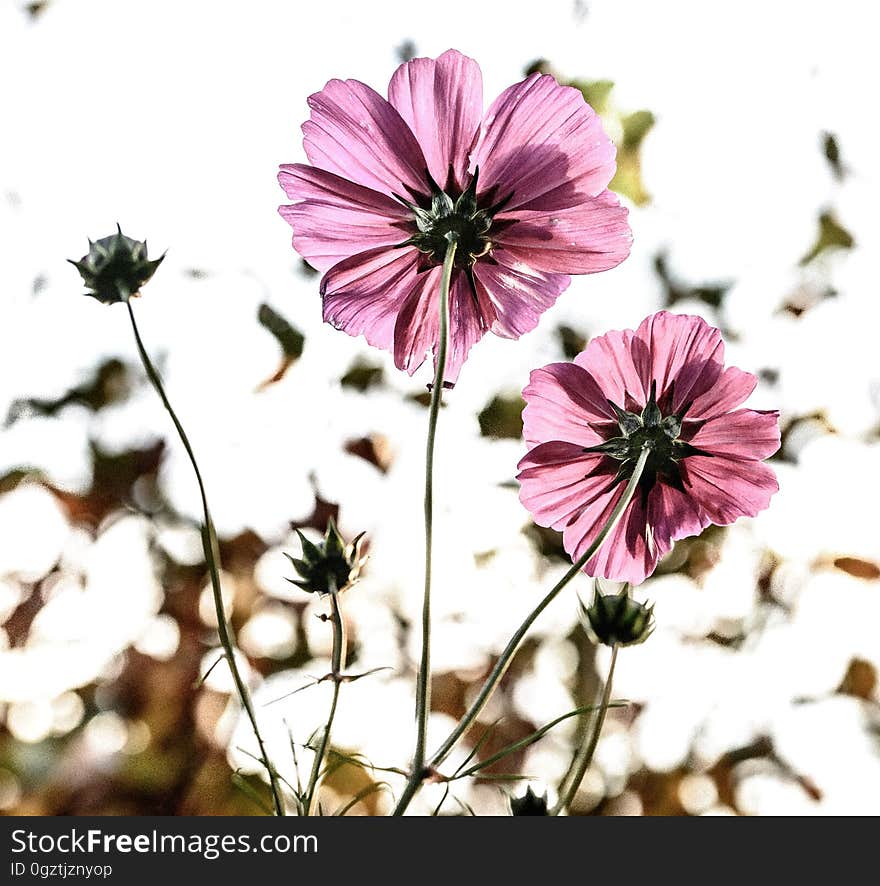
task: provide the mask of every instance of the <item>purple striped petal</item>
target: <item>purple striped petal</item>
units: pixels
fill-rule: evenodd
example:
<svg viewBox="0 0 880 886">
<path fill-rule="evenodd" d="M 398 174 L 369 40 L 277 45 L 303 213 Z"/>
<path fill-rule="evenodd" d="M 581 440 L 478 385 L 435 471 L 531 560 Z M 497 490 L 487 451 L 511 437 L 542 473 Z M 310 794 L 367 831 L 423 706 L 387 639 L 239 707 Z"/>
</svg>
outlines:
<svg viewBox="0 0 880 886">
<path fill-rule="evenodd" d="M 606 397 L 592 376 L 582 368 L 572 363 L 556 363 L 531 371 L 529 383 L 522 392 L 526 405 L 523 411 L 524 435 L 527 444 L 532 445 L 548 440 L 579 444 L 580 447 L 597 445 L 607 438 L 596 430 L 596 424 L 602 428 L 616 425 L 615 415 L 608 405 Z"/>
<path fill-rule="evenodd" d="M 483 110 L 482 75 L 477 62 L 454 50 L 449 50 L 436 59 L 418 58 L 401 65 L 394 74 L 389 85 L 388 98 L 414 134 L 424 154 L 431 175 L 441 188 L 463 189 L 467 178 L 468 154 L 481 120 Z"/>
<path fill-rule="evenodd" d="M 496 242 L 510 253 L 535 269 L 547 272 L 574 274 L 586 274 L 607 270 L 620 264 L 629 254 L 632 242 L 632 234 L 627 220 L 628 212 L 611 191 L 604 191 L 598 197 L 586 199 L 582 204 L 559 210 L 524 210 L 500 212 L 494 221 L 498 231 L 493 235 Z"/>
<path fill-rule="evenodd" d="M 310 119 L 303 124 L 303 146 L 310 161 L 313 165 L 390 196 L 396 193 L 406 196 L 406 192 L 430 193 L 425 176 L 426 162 L 415 136 L 394 107 L 373 89 L 356 80 L 330 80 L 321 91 L 309 97 Z"/>
<path fill-rule="evenodd" d="M 726 526 L 742 516 L 755 516 L 767 507 L 773 494 L 778 491 L 778 483 L 772 469 L 762 462 L 741 460 L 717 456 L 691 456 L 682 461 L 681 475 L 686 492 L 695 498 L 713 523 Z"/>
<path fill-rule="evenodd" d="M 656 382 L 658 402 L 665 406 L 665 398 L 673 391 L 668 411 L 677 413 L 691 401 L 704 394 L 714 386 L 722 373 L 724 358 L 724 345 L 719 330 L 708 325 L 702 318 L 688 315 L 676 315 L 662 310 L 645 319 L 636 331 L 636 340 L 632 345 L 633 359 L 643 381 L 645 391 L 649 393 L 652 380 Z"/>
<path fill-rule="evenodd" d="M 607 398 L 619 406 L 629 409 L 633 405 L 644 406 L 646 399 L 646 395 L 641 376 L 633 361 L 632 349 L 635 335 L 632 330 L 615 331 L 590 339 L 585 350 L 575 357 L 574 362 L 589 372 L 597 382 Z"/>
<path fill-rule="evenodd" d="M 520 499 L 539 525 L 560 530 L 564 529 L 589 501 L 608 493 L 614 473 L 609 473 L 601 455 L 583 452 L 583 447 L 576 444 L 557 441 L 551 441 L 532 448 L 519 462 L 517 479 L 520 484 Z"/>
<path fill-rule="evenodd" d="M 479 301 L 494 333 L 502 337 L 515 339 L 535 328 L 539 322 L 541 314 L 553 305 L 560 294 L 569 286 L 570 279 L 569 275 L 548 273 L 533 268 L 506 249 L 495 248 L 490 259 L 478 261 L 473 268 Z"/>
<path fill-rule="evenodd" d="M 717 416 L 702 423 L 688 440 L 693 446 L 707 453 L 742 459 L 764 459 L 774 454 L 780 447 L 780 432 L 777 412 L 744 409 Z"/>
<path fill-rule="evenodd" d="M 715 384 L 694 400 L 687 412 L 687 420 L 698 420 L 725 413 L 742 404 L 752 392 L 756 386 L 758 380 L 755 376 L 736 367 L 728 367 L 720 375 Z"/>
<path fill-rule="evenodd" d="M 477 144 L 472 154 L 472 167 L 480 166 L 480 194 L 491 194 L 494 201 L 510 196 L 506 210 L 527 209 L 553 211 L 577 205 L 605 190 L 616 170 L 615 149 L 605 133 L 598 117 L 579 90 L 559 85 L 552 76 L 535 74 L 507 89 L 491 105 L 484 118 Z"/>
<path fill-rule="evenodd" d="M 401 309 L 394 332 L 394 353 L 396 366 L 412 375 L 431 354 L 435 357 L 435 370 L 439 335 L 439 290 L 442 270 L 438 266 L 421 275 L 421 285 L 415 288 Z M 444 380 L 450 385 L 454 384 L 470 349 L 488 330 L 487 324 L 472 296 L 464 274 L 458 272 L 453 275 L 449 297 L 450 325 Z"/>
<path fill-rule="evenodd" d="M 279 212 L 293 228 L 293 247 L 317 269 L 323 272 L 345 258 L 379 247 L 397 244 L 408 238 L 408 211 L 396 201 L 378 192 L 348 181 L 332 173 L 301 164 L 282 165 L 278 178 L 288 197 L 298 203 L 279 207 Z"/>
<path fill-rule="evenodd" d="M 417 270 L 418 254 L 414 249 L 390 250 L 386 248 L 378 248 L 350 257 L 337 264 L 326 273 L 321 282 L 324 321 L 352 336 L 363 335 L 369 344 L 387 350 L 392 350 L 397 315 L 410 293 L 422 283 Z"/>
</svg>

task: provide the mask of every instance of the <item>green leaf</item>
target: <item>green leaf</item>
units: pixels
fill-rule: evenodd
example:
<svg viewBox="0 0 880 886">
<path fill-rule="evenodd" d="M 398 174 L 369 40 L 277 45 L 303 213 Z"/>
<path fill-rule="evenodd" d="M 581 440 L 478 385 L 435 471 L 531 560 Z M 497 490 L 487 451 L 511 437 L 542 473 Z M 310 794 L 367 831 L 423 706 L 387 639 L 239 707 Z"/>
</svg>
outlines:
<svg viewBox="0 0 880 886">
<path fill-rule="evenodd" d="M 634 151 L 639 149 L 643 140 L 654 126 L 656 119 L 652 112 L 643 109 L 626 115 L 622 119 L 623 136 L 622 147 L 628 151 Z"/>
<path fill-rule="evenodd" d="M 826 210 L 819 215 L 819 230 L 816 241 L 810 250 L 798 263 L 802 266 L 808 264 L 826 250 L 835 248 L 850 249 L 855 245 L 854 238 L 836 219 L 830 210 Z"/>
<path fill-rule="evenodd" d="M 382 367 L 357 359 L 341 378 L 341 385 L 363 393 L 382 384 L 384 379 L 384 372 Z"/>
<path fill-rule="evenodd" d="M 573 80 L 568 84 L 580 90 L 585 100 L 598 114 L 602 115 L 606 113 L 609 107 L 609 99 L 614 87 L 614 81 L 606 79 L 592 80 Z"/>
<path fill-rule="evenodd" d="M 644 186 L 641 167 L 641 152 L 642 142 L 655 123 L 655 117 L 650 111 L 640 110 L 621 117 L 620 122 L 623 133 L 617 156 L 617 171 L 609 186 L 610 189 L 627 197 L 637 205 L 644 205 L 650 201 L 650 195 Z"/>
<path fill-rule="evenodd" d="M 839 181 L 843 180 L 847 171 L 842 161 L 838 142 L 834 134 L 826 131 L 823 135 L 823 153 L 828 163 L 835 178 Z"/>
<path fill-rule="evenodd" d="M 566 325 L 560 325 L 556 331 L 562 350 L 566 360 L 573 360 L 579 353 L 585 349 L 587 342 L 586 337 L 571 327 Z"/>
<path fill-rule="evenodd" d="M 287 320 L 267 304 L 263 302 L 258 309 L 258 322 L 275 337 L 286 356 L 292 359 L 297 359 L 302 355 L 305 339 L 304 335 Z"/>
<path fill-rule="evenodd" d="M 525 405 L 521 396 L 506 397 L 497 394 L 478 415 L 478 419 L 482 436 L 498 439 L 519 439 L 522 435 L 523 424 L 522 417 L 522 411 Z"/>
</svg>

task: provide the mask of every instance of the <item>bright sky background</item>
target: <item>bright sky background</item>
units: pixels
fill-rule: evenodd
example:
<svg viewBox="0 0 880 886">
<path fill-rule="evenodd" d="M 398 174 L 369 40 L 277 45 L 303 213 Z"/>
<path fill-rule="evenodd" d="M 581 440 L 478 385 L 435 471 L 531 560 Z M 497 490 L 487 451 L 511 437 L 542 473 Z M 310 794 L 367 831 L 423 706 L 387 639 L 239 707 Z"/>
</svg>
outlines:
<svg viewBox="0 0 880 886">
<path fill-rule="evenodd" d="M 0 417 L 17 398 L 59 396 L 108 355 L 136 359 L 125 314 L 82 297 L 77 273 L 66 263 L 116 226 L 169 256 L 137 307 L 144 338 L 162 362 L 171 394 L 200 453 L 221 533 L 253 529 L 273 546 L 259 581 L 269 596 L 282 596 L 287 523 L 312 511 L 312 473 L 324 498 L 342 503 L 341 528 L 350 535 L 366 529 L 374 540 L 370 571 L 352 614 L 371 641 L 364 650 L 371 667 L 388 663 L 389 606 L 416 613 L 420 580 L 419 489 L 425 413 L 403 399 L 429 381 L 427 366 L 411 381 L 383 355 L 321 324 L 316 281 L 298 274 L 288 226 L 278 215 L 277 166 L 303 159 L 299 126 L 307 116 L 306 97 L 332 78 L 355 77 L 384 92 L 405 39 L 432 57 L 453 46 L 480 61 L 487 103 L 541 56 L 564 76 L 615 80 L 614 103 L 624 111 L 649 108 L 658 118 L 642 149 L 643 177 L 653 202 L 631 211 L 634 253 L 617 271 L 575 281 L 535 332 L 515 345 L 488 337 L 474 349 L 442 419 L 438 472 L 441 561 L 438 567 L 437 669 L 479 668 L 554 578 L 520 531 L 528 519 L 508 488 L 521 445 L 481 438 L 475 416 L 494 393 L 521 391 L 530 369 L 559 357 L 553 329 L 565 321 L 593 334 L 638 323 L 663 297 L 652 258 L 665 247 L 674 276 L 691 284 L 734 281 L 720 315 L 699 303 L 679 303 L 731 331 L 728 359 L 748 370 L 778 372 L 776 383 L 762 382 L 751 405 L 782 410 L 783 421 L 820 413 L 790 443 L 798 463 L 779 465 L 782 490 L 766 515 L 734 526 L 702 586 L 680 575 L 660 576 L 644 587 L 657 604 L 658 631 L 646 646 L 622 655 L 616 693 L 646 705 L 634 729 L 611 721 L 594 773 L 607 791 L 640 765 L 669 770 L 693 753 L 704 768 L 726 750 L 770 733 L 786 762 L 821 785 L 825 798 L 817 804 L 778 772 L 746 772 L 740 807 L 758 813 L 880 812 L 880 764 L 868 734 L 878 706 L 833 693 L 855 654 L 880 666 L 880 582 L 854 578 L 828 565 L 843 555 L 880 563 L 876 510 L 880 485 L 880 370 L 876 342 L 880 321 L 879 128 L 871 90 L 880 79 L 873 9 L 863 2 L 520 2 L 230 3 L 158 0 L 54 0 L 35 21 L 9 0 L 0 7 L 0 74 L 4 136 L 0 148 Z M 132 516 L 92 539 L 68 523 L 46 491 L 29 486 L 0 496 L 0 612 L 15 604 L 18 582 L 38 580 L 62 557 L 87 590 L 55 588 L 24 650 L 0 651 L 0 693 L 23 740 L 37 740 L 70 720 L 71 691 L 95 678 L 133 641 L 161 651 L 174 642 L 145 550 L 153 528 Z M 0 433 L 0 474 L 23 465 L 39 466 L 56 486 L 75 492 L 90 487 L 89 439 L 115 452 L 167 433 L 167 421 L 149 388 L 96 415 L 72 406 L 55 418 L 27 418 Z M 405 761 L 409 746 L 412 681 L 400 674 L 359 683 L 339 732 L 381 761 Z M 572 650 L 560 639 L 576 621 L 571 604 L 538 625 L 542 652 L 514 699 L 523 715 L 546 721 L 570 705 Z M 791 606 L 736 652 L 694 638 L 755 619 L 755 578 L 768 556 L 778 561 L 773 592 Z M 305 354 L 281 383 L 258 395 L 254 388 L 277 367 L 277 347 L 254 317 L 266 300 L 306 333 Z M 806 269 L 796 265 L 815 240 L 818 214 L 829 207 L 856 240 L 855 250 L 826 254 Z M 167 496 L 183 513 L 197 519 L 198 503 L 187 465 L 173 445 L 161 474 Z M 337 379 L 359 354 L 386 367 L 387 388 L 366 398 L 341 389 Z M 341 450 L 343 441 L 378 430 L 398 454 L 388 476 Z M 566 759 L 563 743 L 533 752 L 531 768 L 551 783 Z M 794 295 L 829 286 L 837 291 L 796 319 L 779 308 Z M 825 130 L 837 137 L 847 176 L 835 181 L 820 149 Z M 180 558 L 192 557 L 192 529 L 171 525 L 162 540 Z M 274 609 L 252 636 L 285 643 L 291 628 Z M 302 683 L 293 672 L 258 690 L 266 701 Z M 359 734 L 358 711 L 384 705 L 389 718 Z M 490 810 L 498 798 L 483 789 L 470 799 Z M 118 739 L 118 724 L 102 721 L 92 731 Z M 473 554 L 496 550 L 490 565 L 477 569 Z M 324 707 L 318 690 L 303 704 Z M 305 739 L 315 724 L 302 712 Z"/>
</svg>

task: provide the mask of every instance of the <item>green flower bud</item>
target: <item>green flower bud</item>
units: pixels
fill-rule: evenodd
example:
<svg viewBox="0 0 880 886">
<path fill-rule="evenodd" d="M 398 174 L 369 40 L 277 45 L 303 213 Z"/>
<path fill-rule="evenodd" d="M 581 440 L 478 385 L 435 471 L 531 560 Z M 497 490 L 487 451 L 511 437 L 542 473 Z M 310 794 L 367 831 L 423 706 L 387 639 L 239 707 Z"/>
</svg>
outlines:
<svg viewBox="0 0 880 886">
<path fill-rule="evenodd" d="M 137 241 L 123 234 L 117 224 L 117 233 L 93 242 L 89 240 L 90 250 L 80 261 L 69 260 L 78 270 L 88 290 L 85 294 L 96 298 L 103 303 L 108 304 L 127 301 L 130 297 L 139 294 L 140 289 L 152 276 L 164 258 L 164 254 L 155 260 L 148 260 L 146 242 Z"/>
<path fill-rule="evenodd" d="M 360 548 L 364 533 L 359 534 L 349 545 L 345 545 L 331 517 L 328 523 L 324 540 L 316 544 L 312 543 L 297 529 L 302 546 L 302 559 L 286 555 L 293 565 L 300 579 L 287 579 L 307 592 L 323 594 L 340 592 L 356 581 L 366 558 L 361 555 Z"/>
<path fill-rule="evenodd" d="M 524 794 L 520 796 L 510 796 L 510 802 L 511 814 L 514 816 L 548 816 L 548 799 L 546 791 L 540 796 L 533 791 L 531 786 L 528 786 Z"/>
<path fill-rule="evenodd" d="M 588 608 L 581 604 L 581 612 L 585 626 L 598 642 L 610 646 L 616 645 L 623 646 L 638 644 L 646 640 L 654 629 L 653 604 L 649 605 L 640 603 L 628 596 L 626 587 L 618 594 L 603 594 L 596 590 L 592 605 Z"/>
</svg>

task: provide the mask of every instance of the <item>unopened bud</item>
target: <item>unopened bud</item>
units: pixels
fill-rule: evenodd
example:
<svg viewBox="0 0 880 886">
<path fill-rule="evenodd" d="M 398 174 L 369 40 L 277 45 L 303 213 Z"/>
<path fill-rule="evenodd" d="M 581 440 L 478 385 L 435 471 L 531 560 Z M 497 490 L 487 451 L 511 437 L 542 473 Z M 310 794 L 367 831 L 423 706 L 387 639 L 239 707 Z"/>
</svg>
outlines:
<svg viewBox="0 0 880 886">
<path fill-rule="evenodd" d="M 510 802 L 511 814 L 514 816 L 548 816 L 548 798 L 546 790 L 541 796 L 534 792 L 531 786 L 528 786 L 524 794 L 510 797 Z"/>
<path fill-rule="evenodd" d="M 117 224 L 117 233 L 90 243 L 90 251 L 78 261 L 67 260 L 77 268 L 87 288 L 87 294 L 106 304 L 123 302 L 138 294 L 141 288 L 152 276 L 164 258 L 164 254 L 157 259 L 148 260 L 146 241 L 137 241 L 123 234 Z"/>
<path fill-rule="evenodd" d="M 361 555 L 360 548 L 364 533 L 359 534 L 350 544 L 345 545 L 331 517 L 323 541 L 315 544 L 308 540 L 301 531 L 297 530 L 302 546 L 302 555 L 299 559 L 286 554 L 300 578 L 288 580 L 307 592 L 324 594 L 340 592 L 355 582 L 366 559 Z"/>
<path fill-rule="evenodd" d="M 611 646 L 615 645 L 624 646 L 642 643 L 654 629 L 653 605 L 644 604 L 632 599 L 625 588 L 618 594 L 603 594 L 596 592 L 591 606 L 587 608 L 581 605 L 582 615 L 585 625 L 599 643 Z"/>
</svg>

